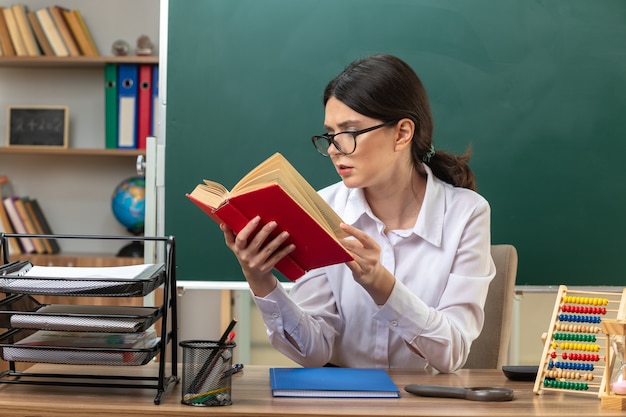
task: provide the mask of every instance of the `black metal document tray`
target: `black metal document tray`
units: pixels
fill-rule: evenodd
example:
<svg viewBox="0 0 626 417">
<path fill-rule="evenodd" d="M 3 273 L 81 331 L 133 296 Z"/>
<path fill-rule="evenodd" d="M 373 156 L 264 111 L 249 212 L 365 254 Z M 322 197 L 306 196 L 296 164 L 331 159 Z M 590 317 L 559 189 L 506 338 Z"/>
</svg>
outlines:
<svg viewBox="0 0 626 417">
<path fill-rule="evenodd" d="M 18 342 L 36 332 L 32 330 L 13 330 L 0 335 L 0 356 L 3 360 L 17 362 L 93 365 L 137 366 L 146 364 L 158 353 L 160 345 L 159 338 L 155 339 L 153 344 L 142 348 L 120 348 L 61 346 L 37 345 L 23 345 Z"/>
<path fill-rule="evenodd" d="M 131 278 L 112 278 L 104 276 L 76 276 L 72 277 L 62 276 L 42 276 L 28 275 L 16 276 L 9 274 L 5 276 L 0 276 L 0 292 L 11 293 L 49 295 L 84 296 L 131 297 L 145 296 L 163 283 L 165 279 L 165 267 L 162 262 L 157 264 L 150 264 L 139 274 Z M 90 268 L 68 267 L 41 267 L 45 268 L 59 268 L 59 270 L 87 270 L 91 271 L 100 270 L 105 271 L 121 267 L 100 267 Z M 142 265 L 133 265 L 137 267 Z"/>
<path fill-rule="evenodd" d="M 71 331 L 106 332 L 141 332 L 147 329 L 162 316 L 163 311 L 161 307 L 121 306 L 95 305 L 53 304 L 42 304 L 30 295 L 11 295 L 0 302 L 0 328 L 38 329 L 45 330 Z"/>
</svg>

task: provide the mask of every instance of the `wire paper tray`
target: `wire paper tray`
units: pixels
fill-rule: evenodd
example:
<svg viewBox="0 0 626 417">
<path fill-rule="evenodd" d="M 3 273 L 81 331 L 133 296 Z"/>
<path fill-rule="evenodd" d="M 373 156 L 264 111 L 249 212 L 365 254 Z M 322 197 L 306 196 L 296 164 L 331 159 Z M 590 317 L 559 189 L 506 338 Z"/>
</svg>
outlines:
<svg viewBox="0 0 626 417">
<path fill-rule="evenodd" d="M 40 303 L 30 295 L 13 295 L 0 302 L 0 328 L 36 329 L 66 331 L 111 332 L 141 332 L 147 329 L 162 316 L 162 309 L 157 307 L 113 306 L 56 304 L 47 305 Z"/>
<path fill-rule="evenodd" d="M 163 264 L 155 264 L 148 277 L 121 278 L 87 277 L 55 277 L 33 276 L 0 276 L 0 292 L 11 293 L 49 295 L 84 296 L 131 297 L 145 296 L 163 283 L 165 279 L 165 269 Z"/>
<path fill-rule="evenodd" d="M 161 343 L 159 338 L 154 339 L 153 346 L 146 348 L 101 348 L 79 347 L 18 345 L 14 343 L 33 333 L 29 330 L 6 332 L 0 340 L 0 357 L 5 361 L 84 365 L 131 366 L 139 366 L 147 364 L 159 351 Z"/>
<path fill-rule="evenodd" d="M 6 293 L 6 300 L 0 300 L 0 328 L 9 329 L 0 335 L 0 359 L 7 361 L 10 368 L 0 372 L 0 384 L 21 384 L 50 385 L 48 378 L 68 378 L 57 385 L 122 388 L 156 389 L 154 404 L 160 404 L 163 393 L 172 384 L 178 382 L 176 271 L 175 240 L 173 236 L 162 237 L 150 236 L 109 236 L 8 234 L 0 231 L 0 293 Z M 78 267 L 34 266 L 27 260 L 11 261 L 7 239 L 24 237 L 51 239 L 122 240 L 154 242 L 159 252 L 163 250 L 164 263 L 107 267 Z M 152 361 L 158 362 L 158 375 L 125 375 L 121 370 L 116 381 L 96 373 L 88 375 L 71 372 L 65 375 L 49 373 L 31 373 L 17 370 L 16 362 L 46 363 L 64 365 L 142 366 Z M 164 290 L 157 306 L 143 307 L 122 305 L 110 306 L 105 311 L 79 310 L 90 303 L 86 300 L 80 300 L 75 304 L 42 304 L 32 296 L 43 295 L 116 297 L 144 297 L 161 286 Z M 66 334 L 58 335 L 55 342 L 36 332 L 61 332 Z M 115 342 L 103 343 L 98 337 L 109 337 L 118 337 Z M 131 335 L 144 333 L 143 344 Z M 129 326 L 133 331 L 120 330 L 121 324 Z M 166 375 L 167 360 L 171 365 L 171 371 Z M 51 319 L 52 325 L 39 323 Z M 155 334 L 160 328 L 159 337 Z M 32 335 L 28 340 L 21 340 Z"/>
</svg>

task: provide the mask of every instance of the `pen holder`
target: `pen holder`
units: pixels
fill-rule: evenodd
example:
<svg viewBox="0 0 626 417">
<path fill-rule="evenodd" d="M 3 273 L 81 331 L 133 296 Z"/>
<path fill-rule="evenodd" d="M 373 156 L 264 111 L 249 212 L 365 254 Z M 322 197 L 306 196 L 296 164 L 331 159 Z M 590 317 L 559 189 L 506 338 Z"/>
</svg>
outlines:
<svg viewBox="0 0 626 417">
<path fill-rule="evenodd" d="M 182 348 L 182 403 L 187 405 L 198 406 L 218 406 L 231 405 L 231 378 L 232 356 L 235 343 L 221 345 L 215 341 L 189 340 L 178 343 Z"/>
</svg>

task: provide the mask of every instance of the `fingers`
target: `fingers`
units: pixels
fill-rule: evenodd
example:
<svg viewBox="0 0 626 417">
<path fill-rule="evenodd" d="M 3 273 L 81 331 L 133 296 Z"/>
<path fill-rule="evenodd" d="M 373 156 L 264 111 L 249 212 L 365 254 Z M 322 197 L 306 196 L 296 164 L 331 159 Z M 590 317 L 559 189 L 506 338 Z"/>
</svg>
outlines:
<svg viewBox="0 0 626 417">
<path fill-rule="evenodd" d="M 364 246 L 367 246 L 367 242 L 374 242 L 372 238 L 368 234 L 361 230 L 353 226 L 344 223 L 340 223 L 340 228 L 350 235 L 352 236 Z M 350 239 L 344 239 L 344 241 L 350 242 Z"/>
<path fill-rule="evenodd" d="M 252 269 L 257 269 L 263 271 L 271 270 L 278 261 L 295 249 L 295 244 L 285 245 L 289 237 L 289 233 L 284 231 L 275 236 L 271 235 L 276 232 L 277 222 L 271 221 L 259 228 L 261 220 L 258 216 L 250 221 L 247 225 L 236 234 L 224 224 L 220 225 L 225 237 L 225 241 L 227 245 L 234 253 L 245 268 Z"/>
<path fill-rule="evenodd" d="M 252 253 L 261 253 L 265 252 L 267 256 L 271 255 L 281 244 L 285 242 L 289 235 L 285 231 L 273 238 L 271 236 L 277 227 L 277 223 L 273 221 L 269 222 L 256 231 L 260 221 L 258 217 L 249 222 L 247 226 L 235 237 L 235 246 L 240 250 L 246 250 Z"/>
<path fill-rule="evenodd" d="M 226 224 L 222 223 L 220 225 L 220 229 L 223 231 L 226 244 L 231 249 L 233 244 L 234 245 L 235 238 L 235 234 Z"/>
</svg>

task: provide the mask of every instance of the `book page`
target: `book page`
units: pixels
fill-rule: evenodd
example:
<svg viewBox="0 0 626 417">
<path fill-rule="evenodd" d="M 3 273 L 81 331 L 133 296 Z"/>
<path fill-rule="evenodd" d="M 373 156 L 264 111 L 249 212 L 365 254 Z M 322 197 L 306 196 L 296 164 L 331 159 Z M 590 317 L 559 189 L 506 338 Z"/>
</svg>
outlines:
<svg viewBox="0 0 626 417">
<path fill-rule="evenodd" d="M 278 184 L 324 228 L 339 239 L 348 236 L 339 226 L 342 220 L 327 203 L 306 180 L 279 152 L 268 159 L 255 168 L 234 186 L 230 194 L 240 194 L 270 184 Z"/>
<path fill-rule="evenodd" d="M 229 197 L 229 192 L 223 185 L 216 182 L 207 180 L 203 180 L 204 184 L 199 184 L 194 190 L 191 194 L 206 204 L 213 208 L 217 208 Z"/>
<path fill-rule="evenodd" d="M 279 175 L 280 165 L 280 160 L 286 160 L 280 153 L 276 153 L 254 168 L 247 174 L 231 189 L 231 193 L 234 194 L 239 192 L 250 185 L 260 183 L 257 179 L 261 174 L 266 173 L 274 172 L 274 179 Z"/>
</svg>

